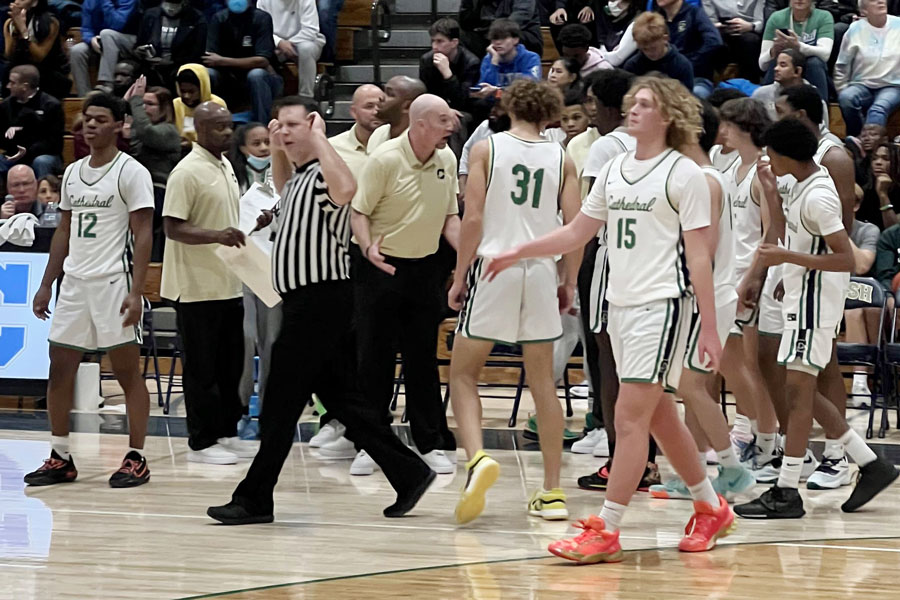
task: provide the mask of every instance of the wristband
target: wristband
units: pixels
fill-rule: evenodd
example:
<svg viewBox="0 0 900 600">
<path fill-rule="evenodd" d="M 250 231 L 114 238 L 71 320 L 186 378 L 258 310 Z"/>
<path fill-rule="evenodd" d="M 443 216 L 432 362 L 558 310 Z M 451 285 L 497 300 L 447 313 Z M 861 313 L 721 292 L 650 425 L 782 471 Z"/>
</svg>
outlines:
<svg viewBox="0 0 900 600">
<path fill-rule="evenodd" d="M 891 210 L 895 209 L 894 208 L 892 204 L 888 204 L 880 207 L 880 211 L 885 212 Z"/>
</svg>

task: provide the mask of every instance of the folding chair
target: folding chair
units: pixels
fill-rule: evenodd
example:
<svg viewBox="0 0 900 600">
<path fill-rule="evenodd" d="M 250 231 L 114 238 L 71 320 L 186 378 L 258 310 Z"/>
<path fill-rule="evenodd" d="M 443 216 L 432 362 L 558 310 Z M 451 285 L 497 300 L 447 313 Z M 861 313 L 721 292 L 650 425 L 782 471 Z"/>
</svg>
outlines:
<svg viewBox="0 0 900 600">
<path fill-rule="evenodd" d="M 169 355 L 171 359 L 167 380 L 165 399 L 160 401 L 164 414 L 169 414 L 171 397 L 175 375 L 175 365 L 182 355 L 182 349 L 180 337 L 178 333 L 175 309 L 170 307 L 159 307 L 151 310 L 151 318 L 153 325 L 151 336 L 153 340 L 154 351 L 158 357 L 161 352 Z M 154 364 L 158 367 L 158 359 L 154 359 Z"/>
<path fill-rule="evenodd" d="M 881 396 L 883 403 L 886 407 L 887 397 L 885 390 L 883 340 L 883 325 L 886 307 L 886 295 L 882 286 L 874 278 L 852 277 L 845 303 L 845 310 L 866 309 L 879 309 L 879 325 L 877 339 L 872 343 L 837 342 L 837 355 L 838 363 L 843 366 L 865 366 L 873 369 L 874 385 L 870 391 L 869 420 L 866 437 L 871 438 L 873 434 L 873 424 L 877 397 Z M 879 432 L 879 437 L 884 437 L 886 422 L 886 412 L 882 411 L 882 426 Z M 852 373 L 843 373 L 844 377 L 852 376 Z"/>
<path fill-rule="evenodd" d="M 898 378 L 898 367 L 900 367 L 900 340 L 896 339 L 898 311 L 900 307 L 900 290 L 894 294 L 894 303 L 889 340 L 884 346 L 885 378 L 886 390 L 882 410 L 879 433 L 879 437 L 884 437 L 886 431 L 890 428 L 887 414 L 889 398 L 894 402 L 897 415 L 897 426 L 900 427 L 900 396 L 898 392 L 900 388 L 900 378 Z M 871 438 L 872 424 L 874 417 L 874 407 L 873 405 L 869 428 L 869 435 Z"/>
</svg>

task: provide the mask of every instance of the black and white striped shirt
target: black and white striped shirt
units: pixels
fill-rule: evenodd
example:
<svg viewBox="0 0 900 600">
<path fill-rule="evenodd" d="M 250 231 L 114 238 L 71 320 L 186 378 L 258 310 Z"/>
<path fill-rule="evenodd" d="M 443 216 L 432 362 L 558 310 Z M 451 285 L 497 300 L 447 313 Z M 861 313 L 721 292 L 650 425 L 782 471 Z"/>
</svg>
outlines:
<svg viewBox="0 0 900 600">
<path fill-rule="evenodd" d="M 313 160 L 297 168 L 295 172 L 282 191 L 278 214 L 279 224 L 272 255 L 273 283 L 276 290 L 283 294 L 303 286 L 323 282 L 349 279 L 350 205 L 338 206 L 331 200 L 318 160 Z"/>
</svg>

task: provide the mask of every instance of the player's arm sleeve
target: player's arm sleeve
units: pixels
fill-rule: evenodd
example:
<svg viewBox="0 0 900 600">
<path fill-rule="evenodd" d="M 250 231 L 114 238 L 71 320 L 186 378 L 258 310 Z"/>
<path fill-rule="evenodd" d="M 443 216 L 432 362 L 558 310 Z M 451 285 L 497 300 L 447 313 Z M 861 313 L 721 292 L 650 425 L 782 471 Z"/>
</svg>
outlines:
<svg viewBox="0 0 900 600">
<path fill-rule="evenodd" d="M 194 177 L 185 169 L 176 169 L 170 174 L 167 184 L 162 216 L 174 218 L 187 221 L 191 214 L 194 185 Z"/>
<path fill-rule="evenodd" d="M 585 199 L 582 205 L 581 211 L 587 216 L 604 222 L 608 220 L 608 208 L 606 199 L 605 188 L 606 179 L 609 172 L 611 163 L 607 162 L 600 170 L 597 176 L 594 184 Z"/>
<path fill-rule="evenodd" d="M 358 180 L 357 190 L 351 202 L 352 208 L 359 213 L 369 216 L 373 213 L 378 203 L 383 196 L 388 177 L 385 167 L 377 156 L 370 156 L 365 164 L 361 175 Z"/>
<path fill-rule="evenodd" d="M 818 192 L 813 192 L 807 200 L 804 206 L 804 210 L 801 215 L 804 220 L 815 228 L 821 236 L 825 237 L 844 229 L 842 218 L 842 209 L 840 201 L 836 194 Z"/>
<path fill-rule="evenodd" d="M 152 178 L 148 170 L 135 160 L 131 160 L 121 169 L 119 182 L 120 192 L 130 212 L 146 208 L 154 209 L 155 205 Z"/>
<path fill-rule="evenodd" d="M 708 185 L 704 173 L 696 164 L 687 159 L 682 159 L 674 166 L 667 185 L 668 200 L 678 212 L 682 230 L 688 231 L 710 226 L 711 222 L 711 204 Z"/>
</svg>

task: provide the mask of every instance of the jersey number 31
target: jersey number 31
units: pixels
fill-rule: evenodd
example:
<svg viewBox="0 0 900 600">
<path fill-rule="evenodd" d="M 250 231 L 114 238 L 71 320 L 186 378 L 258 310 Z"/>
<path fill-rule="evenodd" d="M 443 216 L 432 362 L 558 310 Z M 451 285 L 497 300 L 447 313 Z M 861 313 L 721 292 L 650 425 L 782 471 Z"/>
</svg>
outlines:
<svg viewBox="0 0 900 600">
<path fill-rule="evenodd" d="M 543 178 L 544 174 L 544 169 L 540 169 L 534 172 L 533 177 L 534 187 L 532 193 L 529 194 L 532 177 L 531 171 L 524 165 L 520 164 L 516 164 L 512 169 L 512 173 L 516 178 L 515 184 L 519 190 L 510 193 L 511 198 L 514 203 L 518 205 L 522 205 L 528 200 L 528 196 L 531 195 L 532 203 L 532 208 L 539 208 Z"/>
</svg>

